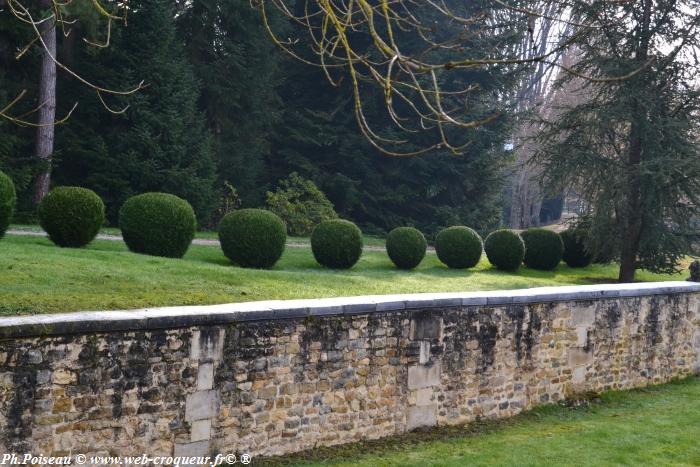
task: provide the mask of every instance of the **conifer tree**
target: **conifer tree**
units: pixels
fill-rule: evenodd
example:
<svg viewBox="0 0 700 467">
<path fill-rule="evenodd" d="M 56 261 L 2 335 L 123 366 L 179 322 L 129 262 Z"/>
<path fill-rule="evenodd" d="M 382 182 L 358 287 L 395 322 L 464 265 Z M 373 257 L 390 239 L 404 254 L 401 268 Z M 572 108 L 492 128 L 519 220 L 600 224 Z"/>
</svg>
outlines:
<svg viewBox="0 0 700 467">
<path fill-rule="evenodd" d="M 559 85 L 575 91 L 575 98 L 562 102 L 552 118 L 544 123 L 541 139 L 545 146 L 536 159 L 543 165 L 547 179 L 552 186 L 572 188 L 586 201 L 589 211 L 583 219 L 590 232 L 588 246 L 592 252 L 604 256 L 612 254 L 620 261 L 619 282 L 632 282 L 637 268 L 660 272 L 672 272 L 678 267 L 679 259 L 690 252 L 698 233 L 692 224 L 698 213 L 700 186 L 700 157 L 697 137 L 700 124 L 700 91 L 696 82 L 700 66 L 696 55 L 700 44 L 700 11 L 694 1 L 645 0 L 636 2 L 571 2 L 571 17 L 578 23 L 596 25 L 581 31 L 574 45 L 578 48 L 577 61 L 562 78 Z"/>
<path fill-rule="evenodd" d="M 83 185 L 95 189 L 106 201 L 110 221 L 115 223 L 118 210 L 125 199 L 134 194 L 152 191 L 169 192 L 187 199 L 193 206 L 201 222 L 206 222 L 214 207 L 216 170 L 211 136 L 205 124 L 205 118 L 197 109 L 200 87 L 176 30 L 174 4 L 167 0 L 131 0 L 130 4 L 129 25 L 116 31 L 109 48 L 100 51 L 95 55 L 87 53 L 76 59 L 81 70 L 103 76 L 110 76 L 114 83 L 137 83 L 144 80 L 146 88 L 121 100 L 119 105 L 128 106 L 124 113 L 115 115 L 99 109 L 81 102 L 82 108 L 67 129 L 63 145 L 65 155 L 63 178 L 75 178 L 75 173 L 83 173 L 85 177 Z"/>
<path fill-rule="evenodd" d="M 178 17 L 178 24 L 187 49 L 188 58 L 202 87 L 199 102 L 213 136 L 214 147 L 218 168 L 219 186 L 228 181 L 236 187 L 245 205 L 261 205 L 267 186 L 266 163 L 271 151 L 271 141 L 279 123 L 282 105 L 276 92 L 283 79 L 282 61 L 285 57 L 270 41 L 257 12 L 251 8 L 249 0 L 194 0 L 184 5 Z M 285 25 L 272 22 L 280 32 Z"/>
</svg>

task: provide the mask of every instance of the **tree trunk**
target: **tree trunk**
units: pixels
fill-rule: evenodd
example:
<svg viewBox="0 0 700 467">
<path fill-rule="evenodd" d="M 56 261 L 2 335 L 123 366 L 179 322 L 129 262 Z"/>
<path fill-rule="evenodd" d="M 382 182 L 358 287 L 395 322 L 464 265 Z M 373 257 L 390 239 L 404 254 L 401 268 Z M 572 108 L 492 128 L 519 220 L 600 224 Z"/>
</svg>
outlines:
<svg viewBox="0 0 700 467">
<path fill-rule="evenodd" d="M 34 185 L 33 204 L 38 205 L 47 193 L 50 187 L 51 163 L 54 144 L 54 128 L 56 105 L 56 65 L 51 56 L 56 57 L 56 34 L 55 21 L 49 20 L 38 25 L 47 49 L 42 49 L 41 72 L 39 86 L 39 104 L 35 154 L 41 165 L 41 172 L 37 175 Z"/>
<path fill-rule="evenodd" d="M 640 122 L 646 118 L 644 108 L 638 101 L 633 105 L 630 119 L 631 123 L 627 164 L 626 200 L 625 213 L 621 235 L 620 267 L 618 281 L 622 283 L 634 281 L 640 242 L 643 224 L 641 179 L 640 166 L 642 159 L 642 130 Z M 644 0 L 642 14 L 639 29 L 639 44 L 634 56 L 641 67 L 648 59 L 650 37 L 650 22 L 653 5 L 651 0 Z M 643 81 L 645 73 L 634 79 Z"/>
<path fill-rule="evenodd" d="M 640 168 L 642 145 L 638 125 L 633 123 L 630 134 L 630 144 L 628 160 L 628 171 L 626 192 L 627 196 L 626 214 L 621 241 L 621 248 L 620 265 L 618 281 L 622 283 L 634 282 L 637 265 L 637 260 L 642 228 L 642 214 Z"/>
</svg>

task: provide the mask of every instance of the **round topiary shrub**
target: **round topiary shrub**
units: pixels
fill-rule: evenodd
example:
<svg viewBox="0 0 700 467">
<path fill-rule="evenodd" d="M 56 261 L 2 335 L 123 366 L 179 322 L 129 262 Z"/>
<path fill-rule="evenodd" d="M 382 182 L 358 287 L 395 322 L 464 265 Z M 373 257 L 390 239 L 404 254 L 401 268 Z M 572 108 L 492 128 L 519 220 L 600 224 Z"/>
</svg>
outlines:
<svg viewBox="0 0 700 467">
<path fill-rule="evenodd" d="M 174 195 L 163 193 L 146 193 L 129 198 L 120 209 L 119 222 L 123 238 L 129 249 L 134 252 L 156 256 L 179 258 L 184 256 L 194 237 L 197 224 L 195 214 L 190 204 L 186 201 Z"/>
<path fill-rule="evenodd" d="M 427 247 L 427 242 L 423 234 L 417 229 L 410 227 L 399 227 L 392 230 L 388 235 L 386 239 L 386 251 L 392 262 L 400 269 L 413 269 L 422 261 L 425 256 Z"/>
<path fill-rule="evenodd" d="M 562 240 L 559 234 L 549 230 L 538 228 L 532 228 L 521 233 L 526 248 L 524 262 L 530 268 L 542 270 L 554 270 L 561 261 L 564 247 Z"/>
<path fill-rule="evenodd" d="M 12 219 L 14 213 L 16 201 L 16 194 L 14 185 L 11 179 L 4 173 L 0 170 L 0 238 L 2 238 L 7 230 Z"/>
<path fill-rule="evenodd" d="M 280 217 L 269 211 L 258 209 L 243 209 L 227 214 L 222 220 L 219 226 L 219 238 L 223 252 L 231 261 L 243 267 L 260 268 L 271 268 L 280 258 L 285 249 L 286 235 L 286 226 Z"/>
<path fill-rule="evenodd" d="M 514 271 L 518 269 L 523 261 L 525 254 L 525 245 L 522 239 L 518 233 L 507 229 L 501 229 L 490 233 L 486 238 L 484 245 L 485 252 L 490 263 L 497 268 L 506 271 Z"/>
<path fill-rule="evenodd" d="M 363 246 L 362 234 L 359 228 L 353 223 L 346 220 L 335 219 L 323 221 L 314 228 L 311 237 L 311 245 L 313 254 L 317 262 L 325 267 L 337 269 L 347 269 L 352 267 L 359 259 L 361 255 Z"/>
<path fill-rule="evenodd" d="M 473 229 L 463 226 L 454 226 L 441 230 L 435 238 L 435 248 L 438 258 L 446 265 L 450 268 L 459 269 L 470 268 L 476 265 L 480 260 L 483 250 L 483 243 L 481 238 Z"/>
<path fill-rule="evenodd" d="M 593 256 L 586 251 L 584 233 L 581 231 L 573 229 L 568 229 L 560 234 L 564 246 L 563 259 L 568 266 L 575 268 L 588 266 L 593 261 Z"/>
<path fill-rule="evenodd" d="M 105 219 L 105 207 L 100 197 L 91 190 L 79 187 L 57 187 L 50 191 L 43 199 L 38 207 L 38 214 L 41 226 L 48 234 L 51 241 L 61 247 L 81 247 L 91 242 L 97 234 Z"/>
</svg>

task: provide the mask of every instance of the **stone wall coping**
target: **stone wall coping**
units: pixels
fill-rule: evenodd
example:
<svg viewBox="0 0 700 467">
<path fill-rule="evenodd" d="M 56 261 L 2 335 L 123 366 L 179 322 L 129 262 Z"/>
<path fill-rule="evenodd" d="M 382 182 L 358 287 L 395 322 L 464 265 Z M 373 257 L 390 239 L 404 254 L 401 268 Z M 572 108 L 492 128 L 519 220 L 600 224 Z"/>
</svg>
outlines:
<svg viewBox="0 0 700 467">
<path fill-rule="evenodd" d="M 176 328 L 207 325 L 218 325 L 246 321 L 272 320 L 318 316 L 362 314 L 387 311 L 468 306 L 494 306 L 569 301 L 595 300 L 605 298 L 669 295 L 700 292 L 700 282 L 662 282 L 545 287 L 523 289 L 469 292 L 401 294 L 291 300 L 278 300 L 195 306 L 182 306 L 110 311 L 90 311 L 0 318 L 0 338 L 6 338 L 139 330 Z"/>
</svg>

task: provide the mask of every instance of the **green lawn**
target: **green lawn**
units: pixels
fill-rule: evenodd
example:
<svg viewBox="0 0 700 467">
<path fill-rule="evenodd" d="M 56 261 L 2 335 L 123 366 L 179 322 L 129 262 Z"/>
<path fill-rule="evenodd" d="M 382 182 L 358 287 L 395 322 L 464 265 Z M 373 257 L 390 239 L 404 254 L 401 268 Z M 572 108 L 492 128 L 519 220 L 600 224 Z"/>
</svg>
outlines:
<svg viewBox="0 0 700 467">
<path fill-rule="evenodd" d="M 385 466 L 590 466 L 700 466 L 700 378 L 694 377 L 683 381 L 634 391 L 605 393 L 599 399 L 575 408 L 553 405 L 538 408 L 511 419 L 410 434 L 393 438 L 332 448 L 315 449 L 312 453 L 254 462 L 255 465 L 352 466 L 380 467 Z"/>
<path fill-rule="evenodd" d="M 127 309 L 151 306 L 206 304 L 272 299 L 309 298 L 374 294 L 489 290 L 613 281 L 617 273 L 614 265 L 595 265 L 581 269 L 571 269 L 562 264 L 555 272 L 536 271 L 525 268 L 516 273 L 505 273 L 493 269 L 485 259 L 472 270 L 449 270 L 439 262 L 434 253 L 429 252 L 422 264 L 415 271 L 401 271 L 394 267 L 384 252 L 365 252 L 357 266 L 347 271 L 326 270 L 317 265 L 309 248 L 287 248 L 280 262 L 271 270 L 250 270 L 232 266 L 217 246 L 192 246 L 184 259 L 167 259 L 130 253 L 122 242 L 96 241 L 83 249 L 64 249 L 54 246 L 47 238 L 9 235 L 0 240 L 0 315 L 8 315 L 110 309 Z M 680 280 L 684 275 L 663 276 L 640 272 L 639 280 Z"/>
</svg>

